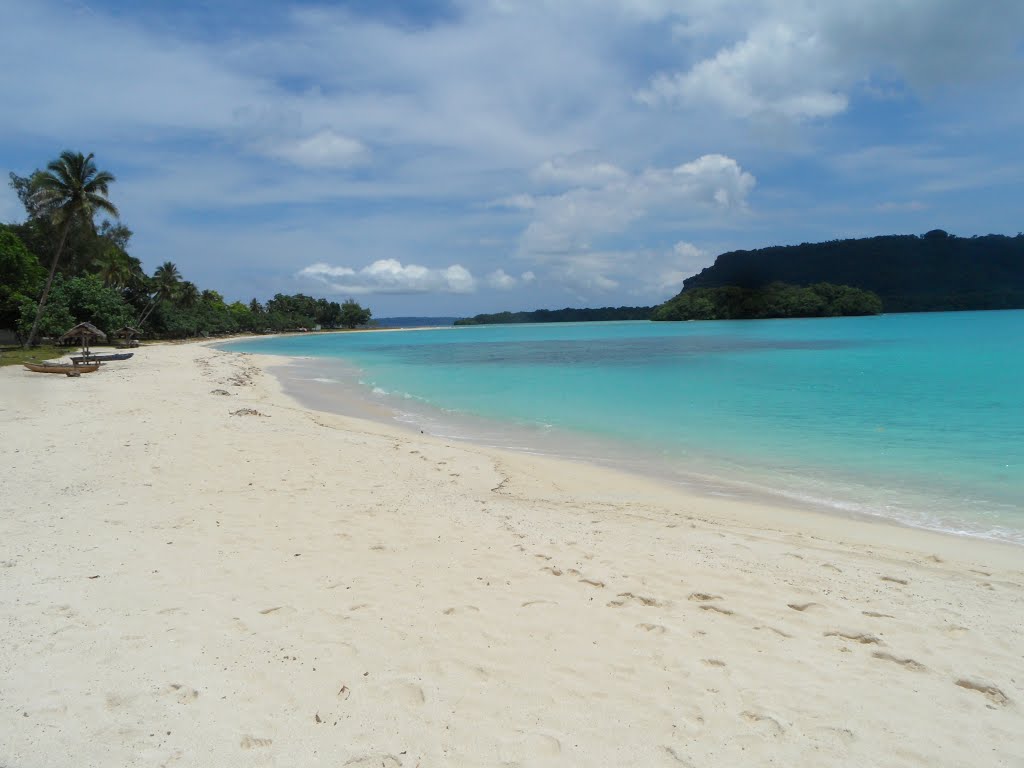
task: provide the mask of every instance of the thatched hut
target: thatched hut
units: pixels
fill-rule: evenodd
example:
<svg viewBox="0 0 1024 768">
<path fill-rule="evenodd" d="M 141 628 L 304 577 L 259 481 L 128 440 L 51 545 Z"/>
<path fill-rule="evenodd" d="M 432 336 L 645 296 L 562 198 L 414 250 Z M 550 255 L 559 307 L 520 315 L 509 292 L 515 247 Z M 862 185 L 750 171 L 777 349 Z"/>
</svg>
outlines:
<svg viewBox="0 0 1024 768">
<path fill-rule="evenodd" d="M 139 343 L 137 337 L 141 336 L 141 330 L 129 326 L 125 326 L 113 332 L 113 336 L 121 340 L 117 347 L 120 348 L 126 348 L 137 347 Z"/>
<path fill-rule="evenodd" d="M 69 341 L 78 340 L 82 347 L 83 355 L 89 355 L 89 343 L 94 340 L 106 340 L 107 336 L 104 332 L 91 323 L 87 322 L 82 322 L 67 331 L 60 337 L 60 343 L 65 343 Z"/>
</svg>

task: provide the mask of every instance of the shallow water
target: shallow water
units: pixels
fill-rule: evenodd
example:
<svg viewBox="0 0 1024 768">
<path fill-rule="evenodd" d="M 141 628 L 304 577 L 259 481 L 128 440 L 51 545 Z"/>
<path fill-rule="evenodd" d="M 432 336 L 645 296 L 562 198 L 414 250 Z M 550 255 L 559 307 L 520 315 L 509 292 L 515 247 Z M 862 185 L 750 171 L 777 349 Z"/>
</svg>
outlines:
<svg viewBox="0 0 1024 768">
<path fill-rule="evenodd" d="M 1024 542 L 1024 311 L 890 315 L 880 317 L 685 323 L 630 322 L 467 327 L 407 332 L 279 337 L 232 343 L 231 350 L 317 358 L 321 367 L 290 374 L 306 381 L 303 390 L 327 408 L 332 394 L 352 387 L 402 420 L 432 433 L 516 448 L 605 461 L 728 493 L 768 493 L 846 513 L 876 516 L 907 524 Z"/>
</svg>

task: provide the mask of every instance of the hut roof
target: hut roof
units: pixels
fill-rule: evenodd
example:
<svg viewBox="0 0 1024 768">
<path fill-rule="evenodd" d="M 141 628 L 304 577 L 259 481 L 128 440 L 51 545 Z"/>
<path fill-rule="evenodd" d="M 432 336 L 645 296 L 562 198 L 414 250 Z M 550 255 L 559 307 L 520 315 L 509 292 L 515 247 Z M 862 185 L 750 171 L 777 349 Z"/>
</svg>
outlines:
<svg viewBox="0 0 1024 768">
<path fill-rule="evenodd" d="M 140 330 L 130 326 L 125 326 L 113 332 L 113 336 L 132 336 L 141 334 Z"/>
<path fill-rule="evenodd" d="M 106 339 L 106 334 L 90 322 L 82 322 L 67 331 L 59 338 L 63 341 L 70 339 L 88 337 Z"/>
</svg>

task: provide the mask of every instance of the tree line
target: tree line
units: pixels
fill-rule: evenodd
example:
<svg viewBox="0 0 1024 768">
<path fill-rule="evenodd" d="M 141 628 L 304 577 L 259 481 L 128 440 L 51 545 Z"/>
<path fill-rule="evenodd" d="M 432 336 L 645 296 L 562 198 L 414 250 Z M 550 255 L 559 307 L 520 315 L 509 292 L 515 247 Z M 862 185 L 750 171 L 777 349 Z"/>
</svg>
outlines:
<svg viewBox="0 0 1024 768">
<path fill-rule="evenodd" d="M 687 289 L 654 310 L 651 320 L 659 321 L 752 319 L 872 315 L 882 313 L 882 303 L 877 294 L 848 286 L 819 283 L 809 286 L 797 286 L 777 282 L 757 288 L 745 288 L 737 286 Z"/>
<path fill-rule="evenodd" d="M 535 311 L 505 312 L 490 314 L 479 314 L 474 317 L 455 320 L 454 325 L 534 323 L 606 321 L 623 320 L 649 320 L 654 307 L 623 307 L 614 307 L 594 308 L 566 308 L 555 310 L 540 309 Z"/>
<path fill-rule="evenodd" d="M 299 294 L 278 294 L 266 301 L 226 302 L 221 294 L 184 279 L 176 265 L 168 260 L 147 276 L 140 260 L 128 252 L 132 231 L 119 220 L 119 212 L 108 196 L 110 187 L 116 180 L 113 174 L 97 169 L 92 155 L 66 151 L 44 169 L 23 177 L 10 172 L 10 184 L 26 211 L 26 220 L 19 224 L 0 224 L 0 327 L 14 330 L 27 347 L 43 336 L 57 336 L 78 322 L 89 321 L 108 333 L 124 326 L 133 326 L 152 338 L 171 338 L 244 332 L 282 331 L 321 328 L 352 328 L 369 323 L 372 312 L 350 299 L 341 303 Z M 97 226 L 96 215 L 106 215 Z"/>
</svg>

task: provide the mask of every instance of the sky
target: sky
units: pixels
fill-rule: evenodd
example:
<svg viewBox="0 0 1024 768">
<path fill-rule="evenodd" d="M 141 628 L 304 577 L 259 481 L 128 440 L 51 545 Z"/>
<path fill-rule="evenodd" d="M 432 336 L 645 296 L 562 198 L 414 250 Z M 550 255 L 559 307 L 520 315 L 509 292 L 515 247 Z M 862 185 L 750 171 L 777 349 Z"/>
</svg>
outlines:
<svg viewBox="0 0 1024 768">
<path fill-rule="evenodd" d="M 134 234 L 129 249 L 147 271 L 172 260 L 185 278 L 233 300 L 265 299 L 278 292 L 355 299 L 378 315 L 469 315 L 500 310 L 657 304 L 678 292 L 683 281 L 729 250 L 885 234 L 920 234 L 939 227 L 957 235 L 1018 234 L 1024 227 L 1024 4 L 1016 0 L 356 0 L 299 4 L 267 0 L 88 0 L 0 0 L 0 170 L 26 176 L 67 149 L 95 154 L 97 166 L 118 177 L 109 194 Z M 0 223 L 25 218 L 11 188 L 0 187 Z"/>
</svg>

